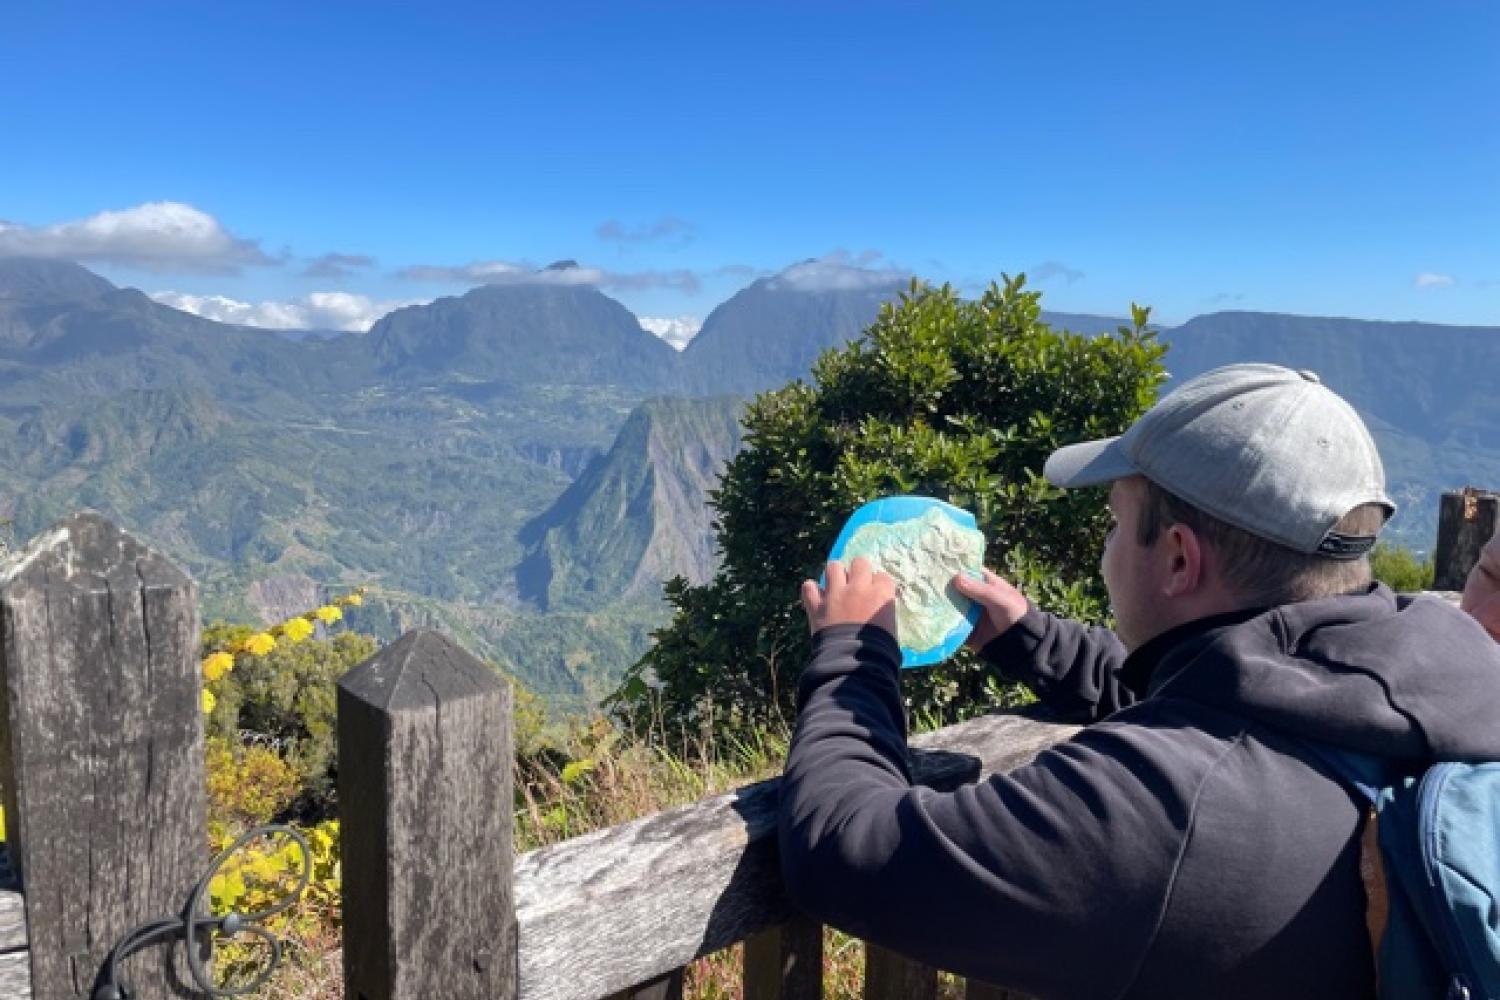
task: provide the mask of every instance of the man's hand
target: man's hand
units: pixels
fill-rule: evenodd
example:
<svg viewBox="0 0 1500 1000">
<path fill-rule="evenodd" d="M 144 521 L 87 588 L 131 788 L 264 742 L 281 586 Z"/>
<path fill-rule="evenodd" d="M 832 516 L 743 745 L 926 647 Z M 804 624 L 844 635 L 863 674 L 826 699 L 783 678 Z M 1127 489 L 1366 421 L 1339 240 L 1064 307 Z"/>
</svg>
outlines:
<svg viewBox="0 0 1500 1000">
<path fill-rule="evenodd" d="M 952 585 L 959 593 L 980 604 L 983 610 L 980 620 L 967 639 L 965 644 L 977 652 L 1017 622 L 1028 611 L 1029 601 L 1015 586 L 986 568 L 980 581 L 963 574 L 956 575 Z"/>
<path fill-rule="evenodd" d="M 847 569 L 838 561 L 829 562 L 825 570 L 826 588 L 820 589 L 816 581 L 806 579 L 801 588 L 801 599 L 808 618 L 810 630 L 814 633 L 827 626 L 843 624 L 873 625 L 883 629 L 895 637 L 897 633 L 895 602 L 896 584 L 892 577 L 875 571 L 871 562 L 863 556 L 855 558 Z"/>
<path fill-rule="evenodd" d="M 1461 608 L 1475 618 L 1496 640 L 1500 642 L 1500 526 L 1483 549 L 1479 559 L 1467 577 L 1461 600 Z"/>
</svg>

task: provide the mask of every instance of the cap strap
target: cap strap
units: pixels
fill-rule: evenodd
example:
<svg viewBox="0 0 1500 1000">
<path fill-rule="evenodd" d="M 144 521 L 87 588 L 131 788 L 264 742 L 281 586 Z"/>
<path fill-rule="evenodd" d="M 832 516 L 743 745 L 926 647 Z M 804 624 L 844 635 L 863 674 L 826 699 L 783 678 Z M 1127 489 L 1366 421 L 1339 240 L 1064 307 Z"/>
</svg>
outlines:
<svg viewBox="0 0 1500 1000">
<path fill-rule="evenodd" d="M 1318 553 L 1333 559 L 1343 561 L 1351 561 L 1359 558 L 1369 552 L 1375 544 L 1377 539 L 1374 535 L 1361 536 L 1347 535 L 1329 530 L 1317 548 Z"/>
</svg>

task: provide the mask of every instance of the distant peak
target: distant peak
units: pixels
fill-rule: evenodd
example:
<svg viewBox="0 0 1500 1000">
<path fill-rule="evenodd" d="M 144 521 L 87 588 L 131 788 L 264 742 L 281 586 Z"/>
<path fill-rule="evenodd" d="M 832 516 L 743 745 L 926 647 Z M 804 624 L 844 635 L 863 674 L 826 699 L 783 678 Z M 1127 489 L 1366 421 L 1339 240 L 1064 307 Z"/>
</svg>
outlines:
<svg viewBox="0 0 1500 1000">
<path fill-rule="evenodd" d="M 92 299 L 116 289 L 113 284 L 82 266 L 70 261 L 27 257 L 0 257 L 0 298 L 42 301 L 78 301 Z"/>
<path fill-rule="evenodd" d="M 789 266 L 772 278 L 765 280 L 763 287 L 773 291 L 823 292 L 887 292 L 895 290 L 906 284 L 912 276 L 908 271 L 893 267 L 874 268 L 859 265 L 863 263 L 875 263 L 874 259 L 861 258 L 853 264 L 845 255 L 831 255 L 823 258 L 811 258 Z"/>
<path fill-rule="evenodd" d="M 562 271 L 579 270 L 580 266 L 576 260 L 570 259 L 565 259 L 551 263 L 541 270 L 546 271 Z"/>
</svg>

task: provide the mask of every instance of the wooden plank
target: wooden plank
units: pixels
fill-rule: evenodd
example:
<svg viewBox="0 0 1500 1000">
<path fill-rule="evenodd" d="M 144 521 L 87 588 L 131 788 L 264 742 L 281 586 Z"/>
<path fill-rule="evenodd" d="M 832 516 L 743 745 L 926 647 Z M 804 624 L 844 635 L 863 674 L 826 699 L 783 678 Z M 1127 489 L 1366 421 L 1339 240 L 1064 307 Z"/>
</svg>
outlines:
<svg viewBox="0 0 1500 1000">
<path fill-rule="evenodd" d="M 0 781 L 4 788 L 10 854 L 24 888 L 24 907 L 29 936 L 32 987 L 40 997 L 59 998 L 87 995 L 110 949 L 128 930 L 147 920 L 180 912 L 206 861 L 204 751 L 200 695 L 197 598 L 193 582 L 170 562 L 95 513 L 73 514 L 0 568 Z M 158 998 L 182 995 L 170 984 L 186 970 L 172 968 L 173 948 L 151 948 L 130 965 L 135 997 Z"/>
<path fill-rule="evenodd" d="M 515 897 L 521 945 L 519 964 L 520 990 L 527 1000 L 595 1000 L 643 982 L 789 920 L 793 912 L 782 891 L 775 845 L 778 780 L 774 779 L 525 854 L 516 862 Z M 1009 769 L 1031 760 L 1040 750 L 1071 735 L 1075 728 L 1047 724 L 1018 713 L 987 716 L 914 739 L 913 772 L 919 783 L 948 788 L 992 771 Z"/>
<path fill-rule="evenodd" d="M 8 848 L 0 841 L 0 954 L 25 949 L 27 942 L 24 901 L 19 889 L 19 881 L 10 860 Z M 0 992 L 0 999 L 5 995 Z"/>
<path fill-rule="evenodd" d="M 27 945 L 27 935 L 24 900 L 18 891 L 0 891 L 0 953 L 24 949 Z"/>
<path fill-rule="evenodd" d="M 467 1000 L 515 998 L 517 933 L 512 904 L 512 739 L 510 686 L 493 670 L 439 633 L 415 629 L 344 676 L 338 683 L 339 798 L 342 821 L 345 995 L 356 1000 Z"/>
<path fill-rule="evenodd" d="M 818 922 L 799 915 L 778 926 L 752 936 L 746 940 L 744 951 L 744 1000 L 821 1000 L 823 969 L 823 928 Z"/>
<path fill-rule="evenodd" d="M 613 996 L 608 1000 L 682 1000 L 684 991 L 685 969 L 677 969 L 652 981 L 620 992 Z"/>
<path fill-rule="evenodd" d="M 30 958 L 28 951 L 22 950 L 0 955 L 0 1000 L 28 1000 L 32 998 Z"/>
<path fill-rule="evenodd" d="M 864 1000 L 936 1000 L 938 970 L 898 953 L 867 942 L 866 951 Z"/>
<path fill-rule="evenodd" d="M 1500 521 L 1500 495 L 1487 491 L 1468 488 L 1461 491 L 1444 493 L 1440 501 L 1439 523 L 1434 558 L 1434 589 L 1440 591 L 1461 591 L 1469 572 L 1478 560 L 1481 549 L 1495 533 Z"/>
</svg>

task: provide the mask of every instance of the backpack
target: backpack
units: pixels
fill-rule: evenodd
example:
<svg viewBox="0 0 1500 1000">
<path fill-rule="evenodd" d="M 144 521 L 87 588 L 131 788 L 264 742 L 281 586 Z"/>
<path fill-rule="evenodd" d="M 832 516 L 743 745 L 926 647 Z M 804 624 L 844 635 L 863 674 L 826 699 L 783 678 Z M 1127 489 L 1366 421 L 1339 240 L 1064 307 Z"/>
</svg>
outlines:
<svg viewBox="0 0 1500 1000">
<path fill-rule="evenodd" d="M 1309 747 L 1369 807 L 1362 837 L 1361 871 L 1367 890 L 1367 919 L 1375 956 L 1380 1000 L 1500 1000 L 1500 763 L 1441 762 L 1416 775 L 1390 781 L 1382 775 L 1383 765 L 1374 759 L 1324 746 Z"/>
</svg>

